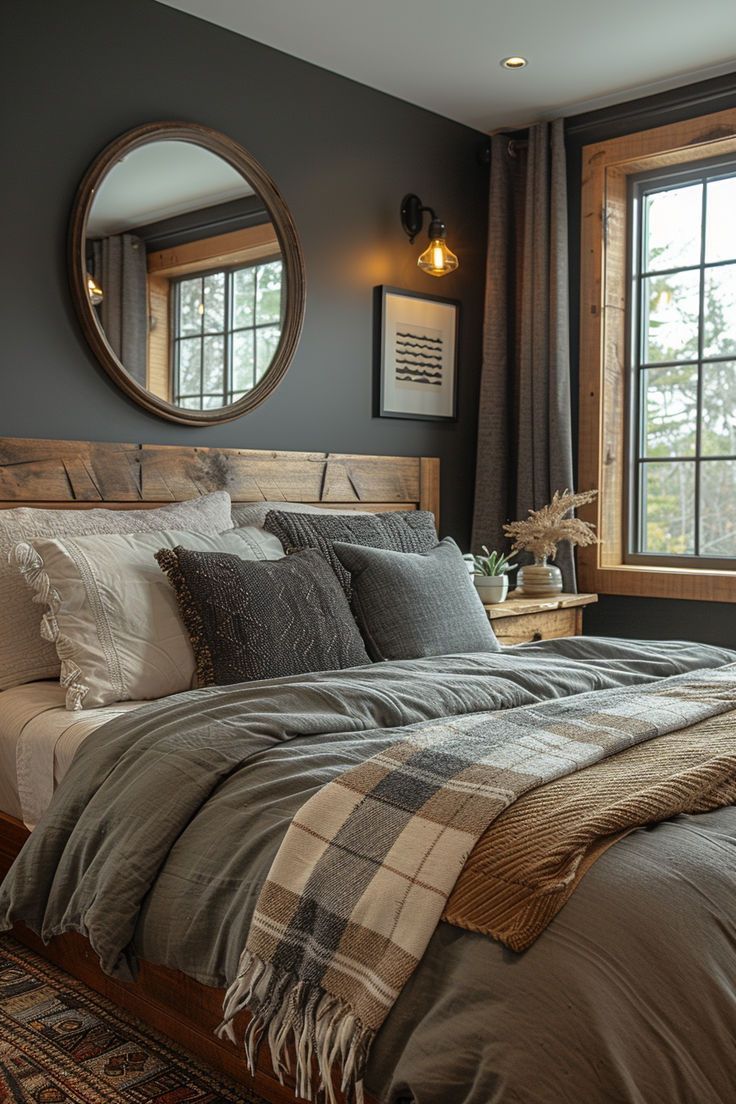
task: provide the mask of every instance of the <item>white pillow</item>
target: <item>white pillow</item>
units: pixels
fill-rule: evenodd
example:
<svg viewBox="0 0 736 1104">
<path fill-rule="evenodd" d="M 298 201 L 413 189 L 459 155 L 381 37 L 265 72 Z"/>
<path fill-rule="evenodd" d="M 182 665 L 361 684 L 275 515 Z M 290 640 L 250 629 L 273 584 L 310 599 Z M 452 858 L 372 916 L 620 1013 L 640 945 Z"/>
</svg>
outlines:
<svg viewBox="0 0 736 1104">
<path fill-rule="evenodd" d="M 0 510 L 0 690 L 25 683 L 59 677 L 59 661 L 54 647 L 40 636 L 41 611 L 15 569 L 9 562 L 9 557 L 17 544 L 35 539 L 108 533 L 130 533 L 171 529 L 216 534 L 232 528 L 229 493 L 216 492 L 199 498 L 152 509 L 43 509 L 22 507 Z"/>
<path fill-rule="evenodd" d="M 180 617 L 175 592 L 153 556 L 160 549 L 182 545 L 193 550 L 231 552 L 244 559 L 273 560 L 284 556 L 278 538 L 254 528 L 239 528 L 213 536 L 178 531 L 41 540 L 18 544 L 13 553 L 13 561 L 35 593 L 35 600 L 47 606 L 41 630 L 45 638 L 55 645 L 61 665 L 61 683 L 66 689 L 66 709 L 94 708 L 120 701 L 154 699 L 189 689 L 194 684 L 195 662 L 189 638 Z"/>
</svg>

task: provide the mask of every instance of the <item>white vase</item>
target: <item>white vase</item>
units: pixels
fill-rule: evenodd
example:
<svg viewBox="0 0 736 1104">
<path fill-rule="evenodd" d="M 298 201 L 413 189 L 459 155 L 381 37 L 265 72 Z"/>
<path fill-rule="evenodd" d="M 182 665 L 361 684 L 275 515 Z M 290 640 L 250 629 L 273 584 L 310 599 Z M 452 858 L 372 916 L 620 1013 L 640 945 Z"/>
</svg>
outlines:
<svg viewBox="0 0 736 1104">
<path fill-rule="evenodd" d="M 530 565 L 525 565 L 520 568 L 517 579 L 517 592 L 528 597 L 550 597 L 560 594 L 563 588 L 562 575 L 560 569 L 554 565 L 546 563 L 546 557 L 542 561 Z"/>
<path fill-rule="evenodd" d="M 508 591 L 508 575 L 504 573 L 505 574 L 493 576 L 474 575 L 474 582 L 479 595 L 484 604 L 490 604 L 499 603 L 505 601 Z"/>
</svg>

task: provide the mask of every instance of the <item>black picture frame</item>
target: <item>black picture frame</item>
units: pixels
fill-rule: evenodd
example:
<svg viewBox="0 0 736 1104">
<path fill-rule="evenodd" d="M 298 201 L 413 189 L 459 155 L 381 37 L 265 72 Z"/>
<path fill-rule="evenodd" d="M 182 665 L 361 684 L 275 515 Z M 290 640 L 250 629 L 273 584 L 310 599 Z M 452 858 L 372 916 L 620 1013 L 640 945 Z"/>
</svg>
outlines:
<svg viewBox="0 0 736 1104">
<path fill-rule="evenodd" d="M 455 422 L 458 416 L 458 369 L 461 305 L 458 300 L 412 291 L 387 285 L 374 287 L 374 417 Z M 412 404 L 412 391 L 407 389 L 406 397 L 407 403 L 406 408 L 401 409 L 395 396 L 391 398 L 392 388 L 387 383 L 387 373 L 396 371 L 395 359 L 386 356 L 392 334 L 386 332 L 390 305 L 387 301 L 390 296 L 438 304 L 445 308 L 441 314 L 447 316 L 446 307 L 452 308 L 452 348 L 446 358 L 444 367 L 449 367 L 451 378 L 448 385 L 451 390 L 449 413 L 426 412 L 427 400 L 414 391 L 416 401 Z M 415 409 L 424 404 L 425 411 Z"/>
</svg>

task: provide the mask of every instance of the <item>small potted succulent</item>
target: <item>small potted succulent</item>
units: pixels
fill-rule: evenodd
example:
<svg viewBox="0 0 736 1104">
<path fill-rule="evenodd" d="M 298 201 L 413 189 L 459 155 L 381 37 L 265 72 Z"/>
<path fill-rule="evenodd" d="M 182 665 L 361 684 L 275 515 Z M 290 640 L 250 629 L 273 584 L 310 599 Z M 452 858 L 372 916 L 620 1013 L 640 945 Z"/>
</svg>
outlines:
<svg viewBox="0 0 736 1104">
<path fill-rule="evenodd" d="M 515 569 L 516 565 L 509 562 L 514 558 L 513 554 L 507 555 L 494 551 L 490 552 L 486 545 L 482 546 L 483 555 L 476 555 L 472 556 L 473 574 L 473 579 L 480 597 L 484 604 L 490 604 L 502 602 L 506 599 L 509 585 L 508 572 Z"/>
</svg>

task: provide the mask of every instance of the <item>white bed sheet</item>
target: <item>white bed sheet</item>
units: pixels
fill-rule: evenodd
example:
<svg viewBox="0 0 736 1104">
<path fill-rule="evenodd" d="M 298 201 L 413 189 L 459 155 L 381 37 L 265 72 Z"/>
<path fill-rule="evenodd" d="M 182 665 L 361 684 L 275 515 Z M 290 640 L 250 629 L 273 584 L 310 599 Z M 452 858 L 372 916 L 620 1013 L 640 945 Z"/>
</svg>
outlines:
<svg viewBox="0 0 736 1104">
<path fill-rule="evenodd" d="M 68 769 L 76 750 L 91 733 L 112 718 L 141 706 L 144 702 L 124 702 L 91 710 L 67 711 L 64 707 L 64 690 L 58 683 L 46 681 L 27 684 L 0 692 L 0 811 L 21 820 L 29 829 L 35 827 L 50 801 L 54 791 Z"/>
</svg>

